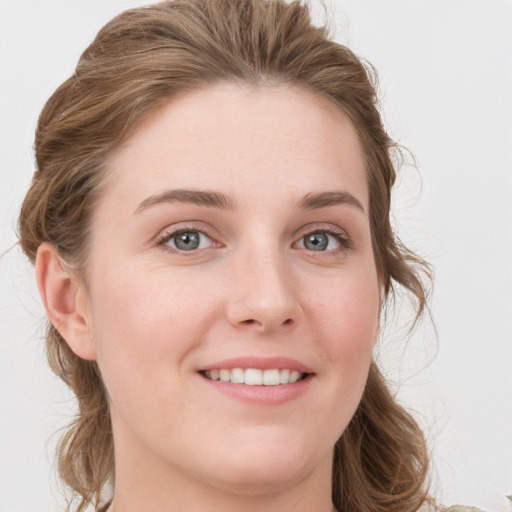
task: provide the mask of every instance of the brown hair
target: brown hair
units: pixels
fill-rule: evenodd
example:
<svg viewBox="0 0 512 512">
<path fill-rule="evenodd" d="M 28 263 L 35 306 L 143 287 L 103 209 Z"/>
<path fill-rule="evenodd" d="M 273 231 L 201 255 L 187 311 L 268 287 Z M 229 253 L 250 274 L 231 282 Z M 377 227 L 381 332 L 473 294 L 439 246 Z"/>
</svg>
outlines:
<svg viewBox="0 0 512 512">
<path fill-rule="evenodd" d="M 396 146 L 384 130 L 378 109 L 373 70 L 345 47 L 329 39 L 327 29 L 313 26 L 308 9 L 300 2 L 253 0 L 176 0 L 127 11 L 106 24 L 80 58 L 75 73 L 61 85 L 46 104 L 40 116 L 35 143 L 37 169 L 19 217 L 20 245 L 33 262 L 39 245 L 46 241 L 55 245 L 64 259 L 78 271 L 86 272 L 87 247 L 90 219 L 105 179 L 107 157 L 147 115 L 178 93 L 222 81 L 259 85 L 268 83 L 296 85 L 328 98 L 349 116 L 363 143 L 367 165 L 370 202 L 370 223 L 375 262 L 388 300 L 397 284 L 411 293 L 416 302 L 417 318 L 425 309 L 426 295 L 419 274 L 428 267 L 397 240 L 389 223 L 391 192 L 395 179 L 393 156 Z M 428 458 L 423 434 L 411 416 L 394 400 L 376 364 L 372 363 L 367 384 L 359 408 L 335 447 L 333 474 L 333 503 L 339 510 L 413 512 L 425 501 Z M 105 485 L 113 482 L 114 465 L 113 444 L 107 398 L 96 362 L 78 358 L 51 324 L 47 333 L 47 353 L 52 370 L 75 392 L 80 411 L 62 439 L 58 451 L 60 478 L 79 496 L 79 512 L 90 503 L 99 505 Z"/>
</svg>

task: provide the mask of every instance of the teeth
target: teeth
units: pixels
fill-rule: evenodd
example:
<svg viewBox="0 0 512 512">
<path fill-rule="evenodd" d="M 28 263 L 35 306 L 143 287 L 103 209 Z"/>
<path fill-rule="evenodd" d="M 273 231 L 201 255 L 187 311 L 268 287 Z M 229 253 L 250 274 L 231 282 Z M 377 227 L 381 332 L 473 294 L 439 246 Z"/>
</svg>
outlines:
<svg viewBox="0 0 512 512">
<path fill-rule="evenodd" d="M 230 381 L 233 383 L 244 383 L 245 381 L 245 371 L 240 368 L 236 368 L 231 370 L 231 376 Z"/>
<path fill-rule="evenodd" d="M 276 370 L 273 369 L 269 370 L 265 370 L 263 373 L 263 384 L 266 385 L 279 385 L 280 381 L 280 374 L 279 370 L 275 369 Z"/>
<path fill-rule="evenodd" d="M 262 370 L 258 369 L 247 369 L 246 371 L 245 369 L 245 374 L 244 383 L 248 385 L 262 385 L 263 383 L 263 374 Z"/>
<path fill-rule="evenodd" d="M 282 369 L 281 371 L 280 369 L 280 384 L 286 384 L 290 382 L 289 378 L 290 376 L 290 370 L 286 369 Z"/>
<path fill-rule="evenodd" d="M 244 369 L 238 367 L 233 369 L 218 369 L 208 370 L 203 373 L 209 379 L 225 382 L 229 382 L 239 384 L 254 385 L 277 386 L 275 385 L 295 383 L 300 380 L 304 375 L 300 372 L 296 370 L 284 369 L 272 369 L 264 370 L 252 368 Z"/>
<path fill-rule="evenodd" d="M 294 370 L 290 372 L 289 382 L 292 383 L 293 383 L 297 382 L 300 378 L 301 375 L 300 372 Z"/>
</svg>

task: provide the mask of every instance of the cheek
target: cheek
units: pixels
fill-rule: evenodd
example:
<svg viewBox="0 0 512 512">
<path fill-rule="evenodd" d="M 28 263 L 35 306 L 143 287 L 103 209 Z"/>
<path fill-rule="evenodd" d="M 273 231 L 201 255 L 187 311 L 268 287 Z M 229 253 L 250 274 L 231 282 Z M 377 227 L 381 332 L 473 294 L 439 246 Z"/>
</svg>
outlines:
<svg viewBox="0 0 512 512">
<path fill-rule="evenodd" d="M 143 435 L 147 428 L 145 417 L 163 418 L 152 426 L 156 437 L 168 435 L 180 426 L 174 424 L 172 418 L 186 416 L 189 405 L 182 397 L 186 395 L 190 382 L 185 378 L 190 367 L 191 356 L 204 340 L 210 318 L 205 312 L 212 307 L 211 302 L 206 301 L 200 287 L 183 281 L 177 276 L 170 277 L 146 267 L 131 270 L 118 268 L 102 274 L 90 302 L 95 306 L 92 312 L 94 341 L 97 347 L 98 363 L 109 397 L 112 414 L 123 423 Z M 161 410 L 169 411 L 169 415 L 162 417 Z M 182 389 L 182 394 L 174 391 Z"/>
<path fill-rule="evenodd" d="M 379 330 L 380 302 L 380 294 L 377 277 L 371 266 L 366 266 L 367 271 L 356 272 L 341 276 L 323 289 L 325 293 L 320 293 L 310 302 L 317 329 L 321 332 L 320 338 L 324 344 L 324 354 L 329 363 L 336 367 L 339 384 L 348 390 L 352 385 L 356 389 L 364 385 Z"/>
<path fill-rule="evenodd" d="M 160 338 L 170 339 L 174 337 L 173 332 L 181 326 L 191 327 L 198 324 L 193 320 L 201 314 L 200 308 L 203 303 L 198 297 L 205 298 L 198 283 L 194 283 L 189 279 L 180 279 L 180 275 L 167 275 L 162 272 L 153 271 L 148 267 L 134 265 L 125 270 L 117 268 L 108 273 L 102 272 L 96 280 L 97 285 L 94 289 L 95 293 L 90 301 L 94 307 L 93 314 L 93 323 L 97 336 L 101 337 L 101 332 L 107 329 L 115 329 L 115 336 L 124 338 L 127 343 L 131 341 L 135 342 L 136 334 L 145 334 L 136 343 L 157 343 Z"/>
<path fill-rule="evenodd" d="M 366 266 L 362 271 L 341 273 L 334 276 L 322 286 L 315 287 L 316 293 L 310 297 L 308 314 L 312 322 L 311 327 L 315 329 L 317 345 L 321 347 L 323 372 L 319 375 L 319 382 L 322 388 L 321 399 L 315 412 L 321 418 L 325 417 L 325 411 L 329 411 L 330 422 L 328 429 L 323 424 L 326 445 L 331 446 L 336 442 L 351 420 L 360 402 L 367 380 L 374 346 L 377 338 L 379 326 L 380 300 L 378 281 L 372 266 Z"/>
<path fill-rule="evenodd" d="M 200 344 L 204 334 L 208 329 L 208 319 L 206 311 L 209 306 L 199 287 L 188 282 L 183 283 L 179 278 L 165 279 L 163 274 L 136 267 L 131 270 L 118 268 L 99 274 L 91 293 L 92 332 L 98 355 L 98 362 L 108 389 L 110 381 L 122 381 L 129 374 L 128 385 L 133 388 L 143 390 L 149 380 L 161 379 L 163 385 L 170 384 L 173 378 L 179 378 L 179 372 L 171 372 L 169 366 L 180 367 L 186 359 L 187 354 Z"/>
</svg>

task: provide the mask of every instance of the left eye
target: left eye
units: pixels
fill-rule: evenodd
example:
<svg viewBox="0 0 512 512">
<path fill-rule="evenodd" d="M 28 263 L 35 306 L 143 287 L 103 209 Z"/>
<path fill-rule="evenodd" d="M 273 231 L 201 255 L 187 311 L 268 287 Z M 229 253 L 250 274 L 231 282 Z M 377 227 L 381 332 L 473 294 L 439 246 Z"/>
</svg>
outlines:
<svg viewBox="0 0 512 512">
<path fill-rule="evenodd" d="M 191 251 L 199 249 L 203 249 L 211 245 L 211 239 L 204 232 L 193 230 L 184 230 L 175 233 L 166 238 L 162 243 L 162 244 L 173 248 L 180 251 Z"/>
<path fill-rule="evenodd" d="M 309 233 L 301 238 L 297 244 L 297 247 L 313 251 L 322 251 L 333 250 L 338 248 L 342 245 L 340 240 L 338 236 L 325 232 L 318 231 L 318 232 Z"/>
</svg>

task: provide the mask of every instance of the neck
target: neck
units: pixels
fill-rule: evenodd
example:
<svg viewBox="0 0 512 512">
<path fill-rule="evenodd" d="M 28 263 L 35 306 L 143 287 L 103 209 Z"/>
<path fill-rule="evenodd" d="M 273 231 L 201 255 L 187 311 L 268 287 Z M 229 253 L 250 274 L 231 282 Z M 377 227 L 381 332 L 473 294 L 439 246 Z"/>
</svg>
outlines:
<svg viewBox="0 0 512 512">
<path fill-rule="evenodd" d="M 179 445 L 172 447 L 172 457 L 166 452 L 144 442 L 122 423 L 122 419 L 113 414 L 115 465 L 114 500 L 109 512 L 173 512 L 180 510 L 195 512 L 268 512 L 330 512 L 334 510 L 331 497 L 332 449 L 325 452 L 311 449 L 309 445 L 290 447 L 295 445 L 291 442 L 281 450 L 277 447 L 267 449 L 263 442 L 260 448 L 264 453 L 248 450 L 240 454 L 235 449 L 229 454 L 210 452 L 204 459 L 198 456 L 189 461 L 187 457 L 180 457 Z M 254 461 L 250 456 L 254 452 Z"/>
<path fill-rule="evenodd" d="M 331 488 L 332 454 L 327 454 L 325 458 L 312 468 L 287 480 L 282 478 L 279 484 L 268 484 L 257 487 L 249 485 L 211 482 L 214 478 L 206 480 L 197 480 L 194 476 L 175 468 L 164 461 L 157 463 L 136 457 L 132 453 L 129 461 L 116 456 L 115 494 L 113 503 L 107 512 L 174 512 L 179 509 L 189 512 L 244 512 L 291 512 L 335 512 L 332 502 Z"/>
<path fill-rule="evenodd" d="M 331 512 L 335 510 L 332 504 L 330 473 L 320 482 L 320 475 L 308 475 L 301 481 L 277 489 L 237 490 L 215 487 L 206 483 L 192 481 L 179 475 L 173 475 L 169 471 L 166 478 L 155 478 L 150 482 L 145 478 L 130 478 L 122 473 L 116 473 L 115 498 L 108 512 L 134 512 L 142 510 L 146 512 L 172 512 L 178 510 L 186 510 L 192 512 L 259 512 L 263 510 L 270 512 Z"/>
<path fill-rule="evenodd" d="M 206 500 L 202 507 L 202 511 L 216 512 L 221 510 L 241 512 L 254 512 L 263 510 L 270 512 L 290 512 L 291 509 L 295 512 L 338 512 L 336 508 L 330 503 L 325 504 L 319 503 L 312 504 L 307 507 L 303 502 L 298 503 L 295 501 L 291 502 L 277 499 L 273 502 L 271 499 L 261 500 L 257 503 L 250 499 L 243 498 L 238 501 L 238 506 L 231 501 L 229 507 L 231 508 L 223 508 L 217 503 L 212 506 L 212 503 Z M 135 509 L 149 511 L 157 510 L 158 505 L 149 498 L 142 503 L 138 503 L 131 501 L 125 504 L 122 499 L 116 498 L 105 512 L 130 512 Z M 167 502 L 165 510 L 183 510 L 174 504 L 170 506 Z M 191 509 L 187 503 L 185 510 L 193 512 L 200 509 L 195 506 Z"/>
</svg>

